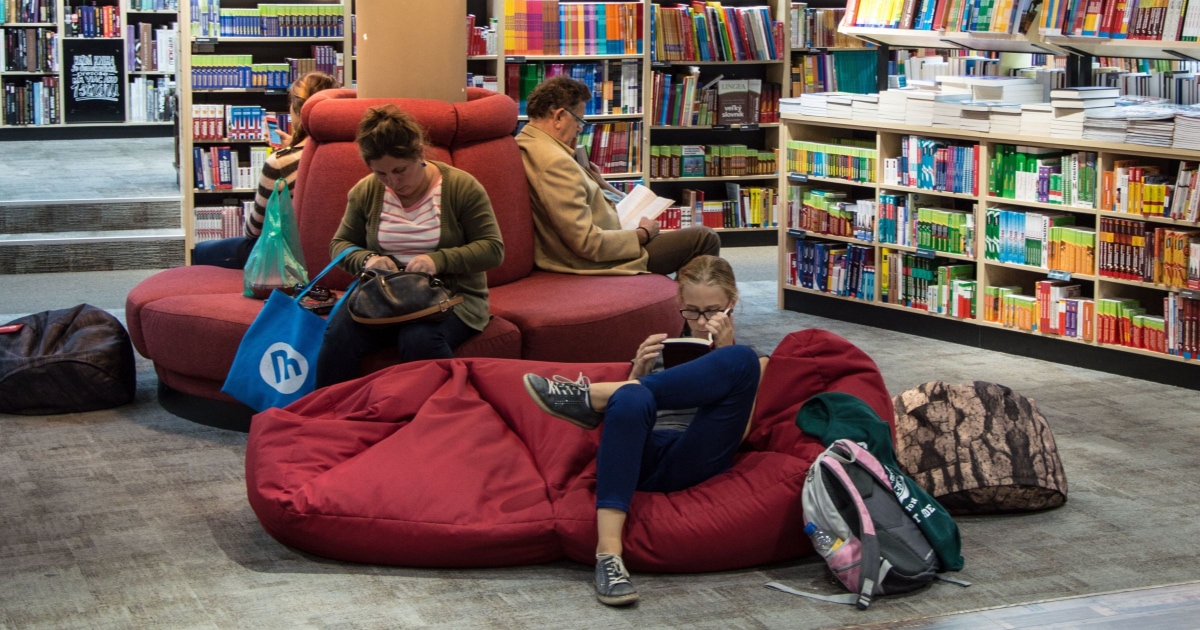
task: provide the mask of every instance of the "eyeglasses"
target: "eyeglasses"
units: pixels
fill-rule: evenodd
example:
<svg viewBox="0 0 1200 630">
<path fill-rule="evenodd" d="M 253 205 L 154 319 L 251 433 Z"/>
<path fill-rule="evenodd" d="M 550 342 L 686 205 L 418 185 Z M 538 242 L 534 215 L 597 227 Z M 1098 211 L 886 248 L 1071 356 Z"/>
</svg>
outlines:
<svg viewBox="0 0 1200 630">
<path fill-rule="evenodd" d="M 680 314 L 684 319 L 693 321 L 698 319 L 702 316 L 707 320 L 711 320 L 717 313 L 723 313 L 727 315 L 731 311 L 731 307 L 724 309 L 716 309 L 701 311 L 690 309 L 680 309 Z"/>
<path fill-rule="evenodd" d="M 576 119 L 577 123 L 578 130 L 582 131 L 585 128 L 591 124 L 586 120 L 573 112 L 569 109 L 563 107 L 563 111 L 565 111 L 569 114 Z"/>
</svg>

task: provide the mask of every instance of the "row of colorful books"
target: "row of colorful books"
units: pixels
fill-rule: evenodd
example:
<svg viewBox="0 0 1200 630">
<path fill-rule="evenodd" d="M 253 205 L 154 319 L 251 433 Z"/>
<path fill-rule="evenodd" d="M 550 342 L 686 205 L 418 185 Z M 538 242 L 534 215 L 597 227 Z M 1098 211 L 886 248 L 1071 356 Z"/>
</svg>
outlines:
<svg viewBox="0 0 1200 630">
<path fill-rule="evenodd" d="M 129 117 L 129 122 L 170 122 L 174 120 L 176 105 L 176 86 L 175 81 L 166 77 L 157 77 L 135 76 L 130 80 L 128 97 Z"/>
<path fill-rule="evenodd" d="M 585 83 L 594 95 L 586 105 L 584 115 L 630 114 L 642 114 L 641 81 L 641 59 L 614 59 L 594 62 L 573 63 L 539 62 L 509 63 L 505 65 L 505 89 L 508 96 L 518 103 L 520 115 L 524 115 L 529 94 L 544 80 L 557 76 L 567 76 Z"/>
<path fill-rule="evenodd" d="M 241 205 L 200 206 L 194 207 L 194 224 L 195 242 L 200 242 L 242 236 L 244 232 L 244 217 L 246 213 L 253 211 L 253 200 L 244 200 Z"/>
<path fill-rule="evenodd" d="M 652 78 L 653 121 L 655 125 L 676 126 L 743 125 L 778 122 L 781 85 L 756 79 L 726 79 L 721 75 L 701 86 L 699 72 L 674 74 L 654 71 Z"/>
<path fill-rule="evenodd" d="M 965 194 L 978 194 L 978 157 L 980 149 L 979 145 L 965 145 L 937 139 L 914 136 L 902 136 L 901 141 L 901 155 L 897 158 L 884 158 L 883 163 L 883 184 L 913 187 L 927 190 Z"/>
<path fill-rule="evenodd" d="M 756 149 L 740 144 L 711 144 L 707 145 L 651 145 L 650 150 L 650 175 L 651 179 L 664 178 L 717 177 L 774 174 L 777 168 L 775 152 Z"/>
<path fill-rule="evenodd" d="M 1063 34 L 1118 39 L 1172 41 L 1196 41 L 1200 33 L 1200 3 L 1181 0 L 1168 2 L 1164 0 L 1050 0 L 1043 15 L 1041 26 L 1046 30 Z"/>
<path fill-rule="evenodd" d="M 504 55 L 593 55 L 597 54 L 632 55 L 642 54 L 643 9 L 641 2 L 560 2 L 556 0 L 504 0 Z"/>
<path fill-rule="evenodd" d="M 665 6 L 650 4 L 652 48 L 652 61 L 725 61 L 782 59 L 785 48 L 783 22 L 772 19 L 771 7 L 765 6 L 737 7 L 723 7 L 720 2 L 694 2 L 690 5 Z"/>
<path fill-rule="evenodd" d="M 494 17 L 487 19 L 486 25 L 477 25 L 477 17 L 473 14 L 468 14 L 466 27 L 467 37 L 467 56 L 473 56 L 494 55 L 498 54 L 497 42 L 498 18 Z"/>
<path fill-rule="evenodd" d="M 1138 348 L 1182 357 L 1189 360 L 1195 359 L 1200 352 L 1200 300 L 1172 292 L 1163 298 L 1163 316 L 1149 314 L 1139 300 L 1131 298 L 1108 298 L 1096 300 L 1097 339 L 1102 343 Z"/>
<path fill-rule="evenodd" d="M 43 77 L 39 79 L 26 79 L 22 81 L 4 81 L 2 94 L 4 119 L 5 125 L 42 125 L 57 124 L 61 122 L 59 84 L 59 79 L 55 77 Z"/>
<path fill-rule="evenodd" d="M 849 0 L 844 24 L 854 26 L 923 30 L 972 31 L 1007 33 L 1025 33 L 1034 21 L 1041 3 L 1027 0 L 889 0 Z"/>
<path fill-rule="evenodd" d="M 591 162 L 596 164 L 602 174 L 616 174 L 642 171 L 641 145 L 643 129 L 642 120 L 634 121 L 616 121 L 592 124 L 578 135 L 577 143 L 587 151 Z"/>
<path fill-rule="evenodd" d="M 790 262 L 791 283 L 796 286 L 841 296 L 864 300 L 873 300 L 875 290 L 875 248 L 852 244 L 834 243 L 804 239 L 796 239 L 793 252 L 789 254 Z"/>
<path fill-rule="evenodd" d="M 832 47 L 841 48 L 866 48 L 870 45 L 863 40 L 839 32 L 838 27 L 845 14 L 845 8 L 811 8 L 804 2 L 792 2 L 790 6 L 788 24 L 790 28 L 789 36 L 791 49 Z"/>
<path fill-rule="evenodd" d="M 1094 318 L 1095 302 L 1090 298 L 1082 297 L 1082 286 L 1068 282 L 1047 280 L 1035 282 L 1034 295 L 1023 293 L 1020 286 L 988 286 L 984 288 L 981 308 L 983 320 L 1029 332 L 1039 332 L 1092 342 L 1094 335 Z"/>
<path fill-rule="evenodd" d="M 796 140 L 788 140 L 786 148 L 786 165 L 789 172 L 813 176 L 848 180 L 858 182 L 874 182 L 876 177 L 876 166 L 878 158 L 878 152 L 873 141 L 861 141 L 849 139 L 840 139 L 835 143 L 812 142 Z"/>
<path fill-rule="evenodd" d="M 230 146 L 193 147 L 193 168 L 196 190 L 248 190 L 257 188 L 262 167 L 269 153 L 269 148 L 261 146 L 249 147 L 249 164 L 240 161 L 238 151 Z"/>
<path fill-rule="evenodd" d="M 128 43 L 126 47 L 126 68 L 132 71 L 163 72 L 173 73 L 177 68 L 176 62 L 178 51 L 178 34 L 174 24 L 167 26 L 159 26 L 147 23 L 139 23 L 126 25 L 126 39 Z"/>
<path fill-rule="evenodd" d="M 877 88 L 876 75 L 876 52 L 872 50 L 864 51 L 836 51 L 805 55 L 792 65 L 790 77 L 792 86 L 791 94 L 796 95 L 808 93 L 833 92 L 864 93 L 874 92 Z"/>
<path fill-rule="evenodd" d="M 178 11 L 178 0 L 129 0 L 130 11 Z"/>
<path fill-rule="evenodd" d="M 1179 288 L 1200 289 L 1200 230 L 1155 226 L 1139 221 L 1109 217 L 1100 217 L 1099 272 L 1101 276 L 1154 283 Z"/>
<path fill-rule="evenodd" d="M 122 32 L 120 7 L 115 5 L 93 6 L 73 6 L 65 19 L 65 34 L 69 37 L 96 38 L 120 38 Z"/>
<path fill-rule="evenodd" d="M 1 0 L 0 5 L 0 24 L 13 23 L 44 23 L 57 21 L 57 8 L 60 0 Z"/>
<path fill-rule="evenodd" d="M 1092 208 L 1096 207 L 1097 185 L 1097 153 L 1084 151 L 1069 151 L 1039 147 L 1000 144 L 995 147 L 989 163 L 989 193 L 994 196 L 1009 199 L 1047 203 L 1082 208 Z"/>
<path fill-rule="evenodd" d="M 252 8 L 221 8 L 219 0 L 191 0 L 189 31 L 192 37 L 289 37 L 304 38 L 327 37 L 342 37 L 344 30 L 344 5 L 337 4 L 260 4 Z"/>
<path fill-rule="evenodd" d="M 726 186 L 726 200 L 707 200 L 705 190 L 693 189 L 684 189 L 678 204 L 664 212 L 663 227 L 669 229 L 702 225 L 716 229 L 772 227 L 778 226 L 779 202 L 777 189 L 771 187 L 743 186 L 728 182 Z"/>
<path fill-rule="evenodd" d="M 963 318 L 971 317 L 974 312 L 974 285 L 975 265 L 921 256 L 913 253 L 883 248 L 881 254 L 881 302 Z"/>
<path fill-rule="evenodd" d="M 880 192 L 878 196 L 878 242 L 905 246 L 914 246 L 914 238 L 909 219 L 908 208 L 917 207 L 915 195 L 911 194 Z"/>
<path fill-rule="evenodd" d="M 1000 207 L 988 207 L 985 212 L 985 259 L 1005 263 L 1024 265 L 1072 273 L 1095 274 L 1096 233 L 1093 228 L 1075 225 L 1076 215 L 1051 211 L 1030 211 Z"/>
<path fill-rule="evenodd" d="M 923 249 L 929 249 L 939 252 L 974 256 L 974 215 L 970 212 L 934 207 L 917 207 L 915 224 L 916 246 Z"/>
<path fill-rule="evenodd" d="M 277 123 L 284 121 L 282 128 L 286 131 L 286 121 L 290 116 L 286 113 L 273 113 L 258 105 L 247 106 L 215 103 L 192 104 L 192 139 L 197 140 L 268 140 L 267 117 L 274 117 Z"/>
<path fill-rule="evenodd" d="M 789 184 L 786 191 L 788 226 L 806 232 L 853 238 L 868 242 L 874 242 L 875 219 L 877 204 L 873 199 L 852 200 L 845 192 L 813 188 L 809 186 Z"/>
<path fill-rule="evenodd" d="M 5 71 L 28 72 L 57 72 L 59 67 L 57 42 L 59 34 L 51 28 L 37 28 L 3 29 L 3 48 L 0 48 L 0 67 Z"/>
<path fill-rule="evenodd" d="M 344 56 L 326 45 L 313 45 L 314 56 L 310 58 L 287 58 L 283 63 L 255 63 L 252 55 L 193 55 L 190 79 L 192 89 L 253 89 L 286 90 L 298 78 L 309 72 L 318 70 L 339 77 L 344 75 Z"/>
</svg>

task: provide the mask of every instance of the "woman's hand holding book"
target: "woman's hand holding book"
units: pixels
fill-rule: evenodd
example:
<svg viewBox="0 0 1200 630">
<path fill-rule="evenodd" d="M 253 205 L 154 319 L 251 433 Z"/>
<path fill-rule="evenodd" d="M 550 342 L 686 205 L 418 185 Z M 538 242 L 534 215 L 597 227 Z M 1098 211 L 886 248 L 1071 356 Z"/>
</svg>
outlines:
<svg viewBox="0 0 1200 630">
<path fill-rule="evenodd" d="M 639 346 L 634 359 L 631 361 L 632 365 L 629 379 L 634 379 L 648 374 L 653 368 L 656 360 L 660 355 L 663 348 L 662 341 L 667 338 L 668 334 L 654 334 L 646 338 Z"/>
</svg>

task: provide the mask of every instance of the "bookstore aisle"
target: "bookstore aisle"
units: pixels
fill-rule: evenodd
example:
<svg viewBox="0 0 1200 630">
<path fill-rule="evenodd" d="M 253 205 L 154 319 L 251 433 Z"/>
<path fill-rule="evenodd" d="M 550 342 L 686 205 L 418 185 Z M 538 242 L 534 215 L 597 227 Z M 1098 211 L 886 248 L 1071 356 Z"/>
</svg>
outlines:
<svg viewBox="0 0 1200 630">
<path fill-rule="evenodd" d="M 167 138 L 142 138 L 30 141 L 5 141 L 0 146 L 0 202 L 56 200 L 117 199 L 172 197 L 178 199 L 179 189 L 174 166 L 174 139 Z"/>
</svg>

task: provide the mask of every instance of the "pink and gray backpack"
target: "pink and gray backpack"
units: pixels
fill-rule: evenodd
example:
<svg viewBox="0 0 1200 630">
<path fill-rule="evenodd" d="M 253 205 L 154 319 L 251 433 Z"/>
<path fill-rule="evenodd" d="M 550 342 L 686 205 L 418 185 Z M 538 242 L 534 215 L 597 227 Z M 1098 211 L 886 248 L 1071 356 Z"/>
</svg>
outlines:
<svg viewBox="0 0 1200 630">
<path fill-rule="evenodd" d="M 943 569 L 937 552 L 917 523 L 921 516 L 917 497 L 910 492 L 911 480 L 886 466 L 862 446 L 848 439 L 840 439 L 831 444 L 815 461 L 809 471 L 802 492 L 804 518 L 837 542 L 824 558 L 833 575 L 851 593 L 836 595 L 824 595 L 798 591 L 774 582 L 766 586 L 789 593 L 837 603 L 854 604 L 860 609 L 866 609 L 874 596 L 909 592 L 923 587 L 936 579 L 964 585 L 968 583 L 938 575 Z"/>
</svg>

